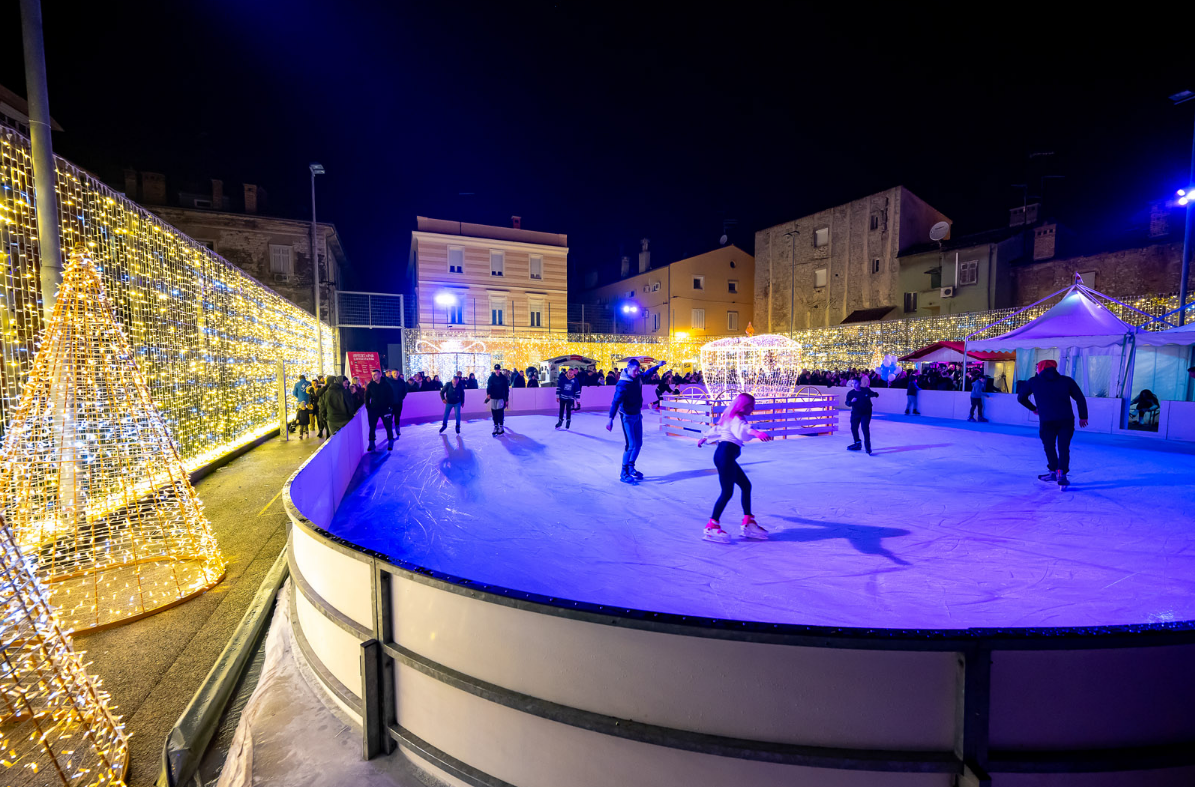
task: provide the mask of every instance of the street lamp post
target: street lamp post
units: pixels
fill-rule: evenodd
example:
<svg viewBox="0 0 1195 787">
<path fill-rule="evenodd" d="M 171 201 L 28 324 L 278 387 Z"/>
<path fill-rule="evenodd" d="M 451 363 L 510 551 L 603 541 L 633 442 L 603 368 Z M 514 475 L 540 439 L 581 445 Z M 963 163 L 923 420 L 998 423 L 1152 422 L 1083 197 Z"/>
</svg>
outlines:
<svg viewBox="0 0 1195 787">
<path fill-rule="evenodd" d="M 318 262 L 316 209 L 315 192 L 315 176 L 325 174 L 325 169 L 321 164 L 313 162 L 309 166 L 311 177 L 312 214 L 311 225 L 311 252 L 313 272 L 314 309 L 317 331 L 318 363 L 319 371 L 323 374 L 323 353 L 321 315 L 320 279 Z"/>
<path fill-rule="evenodd" d="M 1187 300 L 1191 253 L 1192 227 L 1194 218 L 1192 200 L 1187 200 L 1186 205 L 1184 239 L 1180 272 L 1178 326 L 1185 325 L 1185 308 Z M 1175 105 L 1183 104 L 1195 98 L 1195 92 L 1187 90 L 1170 96 Z M 1195 133 L 1192 135 L 1192 152 L 1189 177 L 1187 187 L 1188 191 L 1195 183 Z"/>
</svg>

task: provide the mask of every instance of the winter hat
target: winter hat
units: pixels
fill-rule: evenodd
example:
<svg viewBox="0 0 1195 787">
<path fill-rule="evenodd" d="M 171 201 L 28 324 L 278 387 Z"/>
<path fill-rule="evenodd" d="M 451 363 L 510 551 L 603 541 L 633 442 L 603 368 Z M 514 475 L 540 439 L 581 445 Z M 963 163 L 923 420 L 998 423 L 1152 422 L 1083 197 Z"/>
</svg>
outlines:
<svg viewBox="0 0 1195 787">
<path fill-rule="evenodd" d="M 1047 368 L 1057 368 L 1057 361 L 1051 359 L 1047 359 L 1037 362 L 1036 369 L 1039 374 Z"/>
</svg>

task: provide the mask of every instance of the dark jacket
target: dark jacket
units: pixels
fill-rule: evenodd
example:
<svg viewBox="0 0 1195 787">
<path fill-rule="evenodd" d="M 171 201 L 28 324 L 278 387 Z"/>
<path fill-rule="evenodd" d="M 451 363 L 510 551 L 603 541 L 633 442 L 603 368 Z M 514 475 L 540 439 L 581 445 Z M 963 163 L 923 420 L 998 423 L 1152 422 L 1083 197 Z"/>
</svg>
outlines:
<svg viewBox="0 0 1195 787">
<path fill-rule="evenodd" d="M 637 378 L 633 378 L 624 370 L 618 380 L 609 412 L 609 418 L 612 419 L 619 412 L 629 415 L 637 415 L 641 413 L 643 399 L 642 390 L 643 379 L 648 375 L 663 366 L 663 361 L 640 374 Z"/>
<path fill-rule="evenodd" d="M 1074 379 L 1060 374 L 1056 368 L 1049 367 L 1026 382 L 1018 394 L 1018 401 L 1027 408 L 1037 413 L 1041 421 L 1073 420 L 1074 414 L 1069 400 L 1075 399 L 1080 420 L 1088 420 L 1088 409 L 1084 395 Z M 1028 401 L 1031 394 L 1034 402 Z"/>
<path fill-rule="evenodd" d="M 465 382 L 466 388 L 469 389 L 474 390 L 479 388 L 479 384 L 475 377 L 469 377 Z"/>
<path fill-rule="evenodd" d="M 521 374 L 514 374 L 511 383 L 511 387 L 516 388 L 522 388 L 526 387 L 526 382 L 524 378 Z"/>
<path fill-rule="evenodd" d="M 565 375 L 560 375 L 557 384 L 557 391 L 556 395 L 558 399 L 562 400 L 578 401 L 580 396 L 582 384 L 580 376 L 575 377 L 571 380 Z"/>
<path fill-rule="evenodd" d="M 919 386 L 915 378 L 911 377 L 907 377 L 907 395 L 912 396 L 916 395 L 919 390 Z"/>
<path fill-rule="evenodd" d="M 463 404 L 465 400 L 465 394 L 466 386 L 463 380 L 458 385 L 450 381 L 442 387 L 440 394 L 443 402 L 447 404 Z"/>
<path fill-rule="evenodd" d="M 432 381 L 430 377 L 425 377 L 421 384 L 420 391 L 424 392 L 438 390 L 437 384 Z"/>
<path fill-rule="evenodd" d="M 492 372 L 487 382 L 486 395 L 493 399 L 509 400 L 510 390 L 510 384 L 505 375 L 493 373 Z"/>
<path fill-rule="evenodd" d="M 849 390 L 846 396 L 845 404 L 851 408 L 853 414 L 870 414 L 872 411 L 872 406 L 871 399 L 879 396 L 877 392 L 869 387 Z"/>
<path fill-rule="evenodd" d="M 365 388 L 365 405 L 370 413 L 380 414 L 388 411 L 393 402 L 391 388 L 385 378 L 375 382 L 371 379 Z"/>
<path fill-rule="evenodd" d="M 390 389 L 392 404 L 401 404 L 405 398 L 407 391 L 407 385 L 405 380 L 400 377 L 396 379 L 389 377 L 383 378 Z"/>
<path fill-rule="evenodd" d="M 348 423 L 357 410 L 357 404 L 349 390 L 342 387 L 342 377 L 334 376 L 330 382 L 328 388 L 321 399 L 321 409 L 325 414 L 325 419 L 329 426 L 335 429 L 341 428 Z"/>
</svg>

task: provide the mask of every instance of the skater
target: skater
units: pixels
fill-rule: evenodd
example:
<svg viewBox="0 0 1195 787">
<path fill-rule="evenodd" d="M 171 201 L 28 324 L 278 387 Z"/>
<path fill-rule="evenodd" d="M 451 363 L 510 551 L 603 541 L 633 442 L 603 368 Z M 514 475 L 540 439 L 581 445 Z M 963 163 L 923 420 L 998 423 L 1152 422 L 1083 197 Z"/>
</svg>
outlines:
<svg viewBox="0 0 1195 787">
<path fill-rule="evenodd" d="M 1057 369 L 1057 361 L 1046 359 L 1037 364 L 1037 375 L 1026 382 L 1018 395 L 1018 402 L 1039 416 L 1039 434 L 1046 452 L 1048 472 L 1038 476 L 1040 480 L 1050 483 L 1055 482 L 1061 487 L 1069 486 L 1069 446 L 1074 433 L 1074 413 L 1069 400 L 1074 399 L 1078 409 L 1079 427 L 1088 426 L 1088 409 L 1084 395 L 1074 379 L 1060 374 Z M 1033 402 L 1028 401 L 1032 394 Z"/>
<path fill-rule="evenodd" d="M 391 392 L 391 404 L 390 415 L 394 437 L 400 437 L 400 422 L 404 401 L 408 391 L 408 386 L 399 370 L 391 369 L 386 380 Z"/>
<path fill-rule="evenodd" d="M 576 367 L 571 367 L 558 377 L 556 400 L 559 405 L 558 420 L 554 428 L 559 429 L 563 424 L 565 429 L 569 429 L 571 425 L 571 419 L 574 408 L 579 408 L 579 402 L 581 391 L 581 381 L 578 376 Z"/>
<path fill-rule="evenodd" d="M 632 357 L 618 380 L 611 404 L 606 431 L 612 430 L 614 414 L 619 413 L 625 441 L 620 480 L 626 483 L 636 483 L 644 477 L 635 467 L 635 463 L 642 446 L 642 416 L 641 411 L 643 400 L 641 370 L 640 362 Z M 667 362 L 661 361 L 646 372 L 649 374 L 663 366 Z"/>
<path fill-rule="evenodd" d="M 656 400 L 653 404 L 653 409 L 658 411 L 664 395 L 669 394 L 675 395 L 679 394 L 679 390 L 672 388 L 673 376 L 671 372 L 667 372 L 662 378 L 656 386 Z"/>
<path fill-rule="evenodd" d="M 868 376 L 864 375 L 858 379 L 852 382 L 852 389 L 847 394 L 845 402 L 852 409 L 850 421 L 851 430 L 854 441 L 852 445 L 848 446 L 848 450 L 858 451 L 861 447 L 865 447 L 866 453 L 871 455 L 872 451 L 870 436 L 870 422 L 872 414 L 871 398 L 878 398 L 879 394 L 870 388 L 870 381 Z M 860 426 L 862 430 L 864 443 L 860 443 Z"/>
<path fill-rule="evenodd" d="M 908 377 L 907 396 L 907 401 L 905 415 L 913 414 L 920 415 L 917 406 L 917 397 L 919 390 L 918 382 L 916 376 L 910 372 Z"/>
<path fill-rule="evenodd" d="M 504 434 L 504 410 L 510 394 L 510 386 L 509 381 L 502 371 L 501 364 L 494 364 L 494 370 L 487 382 L 486 397 L 485 402 L 489 404 L 494 425 L 493 435 L 498 436 Z"/>
<path fill-rule="evenodd" d="M 449 383 L 441 389 L 441 398 L 445 405 L 444 415 L 442 425 L 439 431 L 442 433 L 446 430 L 450 414 L 455 407 L 456 425 L 456 433 L 460 435 L 461 411 L 464 401 L 466 388 L 459 370 Z"/>
<path fill-rule="evenodd" d="M 735 484 L 740 487 L 743 513 L 741 533 L 744 538 L 759 540 L 767 540 L 768 532 L 757 524 L 751 513 L 751 484 L 737 461 L 741 453 L 742 445 L 753 437 L 765 442 L 773 439 L 768 433 L 751 428 L 746 419 L 752 414 L 755 402 L 754 397 L 749 394 L 740 393 L 717 421 L 698 442 L 698 448 L 708 442 L 719 442 L 714 457 L 714 463 L 718 473 L 721 492 L 715 503 L 712 515 L 704 530 L 703 539 L 719 543 L 730 543 L 730 536 L 720 527 L 719 520 L 726 506 L 733 496 Z"/>
<path fill-rule="evenodd" d="M 388 440 L 388 451 L 393 449 L 393 433 L 390 418 L 393 403 L 390 385 L 382 377 L 381 370 L 375 369 L 371 373 L 371 380 L 367 385 L 364 392 L 369 426 L 369 439 L 368 448 L 370 452 L 376 450 L 375 442 L 378 420 L 380 419 L 386 431 Z"/>
<path fill-rule="evenodd" d="M 982 376 L 976 376 L 973 381 L 970 388 L 970 410 L 968 420 L 970 422 L 976 422 L 976 410 L 978 413 L 978 422 L 988 422 L 983 413 L 983 399 L 986 395 L 985 391 L 986 385 L 986 379 Z"/>
</svg>

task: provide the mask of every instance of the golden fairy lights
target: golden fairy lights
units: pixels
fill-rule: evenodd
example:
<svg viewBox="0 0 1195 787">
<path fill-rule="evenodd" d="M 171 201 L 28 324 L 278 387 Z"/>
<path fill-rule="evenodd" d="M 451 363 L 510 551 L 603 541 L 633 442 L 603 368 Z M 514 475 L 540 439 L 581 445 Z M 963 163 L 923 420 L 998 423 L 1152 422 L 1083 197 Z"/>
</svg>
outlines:
<svg viewBox="0 0 1195 787">
<path fill-rule="evenodd" d="M 703 345 L 700 352 L 702 375 L 710 397 L 714 400 L 731 393 L 749 393 L 764 397 L 780 397 L 791 395 L 796 388 L 801 365 L 799 346 L 787 337 L 776 335 L 761 335 L 723 338 Z"/>
<path fill-rule="evenodd" d="M 53 312 L 6 435 L 0 462 L 0 495 L 7 520 L 23 550 L 52 592 L 52 601 L 65 628 L 75 631 L 104 626 L 153 611 L 210 587 L 223 578 L 224 562 L 166 425 L 156 409 L 87 248 L 79 244 L 71 255 Z"/>
<path fill-rule="evenodd" d="M 62 629 L 30 564 L 24 559 L 7 524 L 0 519 L 0 641 L 3 645 L 3 657 L 0 661 L 0 772 L 5 784 L 56 785 L 63 787 L 102 787 L 121 784 L 128 760 L 127 738 L 118 718 L 113 715 L 98 681 L 88 676 Z"/>
<path fill-rule="evenodd" d="M 190 470 L 264 434 L 277 426 L 276 360 L 286 361 L 286 390 L 291 390 L 299 374 L 319 371 L 315 319 L 212 252 L 59 158 L 57 192 L 64 250 L 82 242 L 92 251 L 120 325 L 124 328 L 154 401 Z M 31 155 L 27 138 L 0 128 L 0 335 L 3 339 L 0 369 L 0 402 L 7 422 L 32 362 L 36 338 L 42 326 Z M 324 372 L 333 369 L 332 330 L 324 325 Z"/>
</svg>

